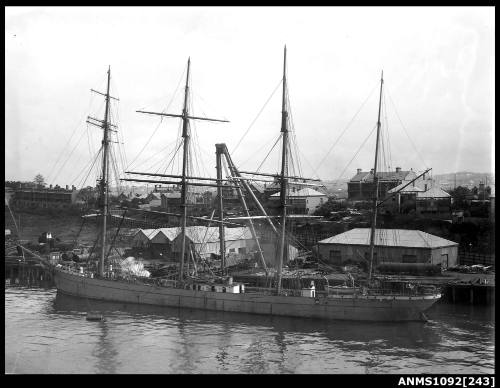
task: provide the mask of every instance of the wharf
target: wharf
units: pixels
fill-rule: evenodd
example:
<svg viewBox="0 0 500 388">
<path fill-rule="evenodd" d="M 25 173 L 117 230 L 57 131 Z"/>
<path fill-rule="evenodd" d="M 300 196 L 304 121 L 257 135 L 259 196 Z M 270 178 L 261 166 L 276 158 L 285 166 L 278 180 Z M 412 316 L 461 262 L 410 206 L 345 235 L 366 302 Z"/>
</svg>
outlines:
<svg viewBox="0 0 500 388">
<path fill-rule="evenodd" d="M 21 285 L 50 287 L 54 285 L 52 271 L 48 267 L 41 264 L 39 260 L 24 258 L 17 256 L 5 256 L 5 281 L 12 285 Z"/>
</svg>

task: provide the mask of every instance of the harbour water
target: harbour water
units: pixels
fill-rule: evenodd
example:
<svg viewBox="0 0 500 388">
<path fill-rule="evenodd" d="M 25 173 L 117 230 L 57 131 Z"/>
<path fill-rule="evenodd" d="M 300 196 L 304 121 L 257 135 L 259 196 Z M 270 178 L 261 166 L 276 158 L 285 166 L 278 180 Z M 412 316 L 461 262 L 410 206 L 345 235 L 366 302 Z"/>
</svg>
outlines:
<svg viewBox="0 0 500 388">
<path fill-rule="evenodd" d="M 91 301 L 58 294 L 55 289 L 33 288 L 5 285 L 5 372 L 19 374 L 44 373 L 209 373 L 288 373 L 379 374 L 432 373 L 489 374 L 494 372 L 494 307 L 459 305 L 437 303 L 428 313 L 429 323 L 387 323 L 330 322 L 302 319 L 176 309 Z M 105 321 L 86 321 L 87 311 L 98 311 L 104 313 Z"/>
</svg>

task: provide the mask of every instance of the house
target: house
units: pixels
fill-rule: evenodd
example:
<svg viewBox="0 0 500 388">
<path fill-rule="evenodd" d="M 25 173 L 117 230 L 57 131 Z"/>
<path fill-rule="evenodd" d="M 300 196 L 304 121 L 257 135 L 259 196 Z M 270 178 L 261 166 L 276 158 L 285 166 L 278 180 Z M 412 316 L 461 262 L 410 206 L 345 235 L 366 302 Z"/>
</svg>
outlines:
<svg viewBox="0 0 500 388">
<path fill-rule="evenodd" d="M 77 198 L 79 192 L 74 185 L 71 190 L 67 184 L 65 189 L 64 189 L 57 186 L 53 188 L 51 184 L 49 188 L 37 187 L 39 188 L 20 188 L 16 190 L 13 201 L 15 205 L 19 207 L 38 208 L 65 208 L 78 203 Z"/>
<path fill-rule="evenodd" d="M 451 195 L 447 193 L 438 187 L 432 187 L 425 191 L 416 193 L 416 204 L 415 211 L 416 215 L 429 218 L 439 218 L 452 219 L 451 200 Z"/>
<path fill-rule="evenodd" d="M 364 172 L 360 169 L 357 169 L 357 173 L 348 183 L 348 200 L 371 200 L 374 195 L 374 189 L 373 176 L 374 171 L 373 169 L 369 172 Z M 409 182 L 417 177 L 416 173 L 412 170 L 408 171 L 402 171 L 400 167 L 396 167 L 395 171 L 383 172 L 377 172 L 379 196 L 379 198 L 385 198 L 389 190 L 405 182 Z"/>
<path fill-rule="evenodd" d="M 326 194 L 322 193 L 310 188 L 303 188 L 295 191 L 292 187 L 291 191 L 287 197 L 288 199 L 288 204 L 289 214 L 313 214 L 323 203 L 327 202 L 328 198 Z M 271 195 L 270 199 L 275 201 L 280 199 L 280 193 L 276 193 Z"/>
<path fill-rule="evenodd" d="M 382 212 L 393 214 L 407 214 L 415 212 L 416 204 L 416 198 L 418 193 L 425 190 L 413 184 L 409 184 L 409 186 L 407 182 L 399 185 L 389 190 L 387 194 L 391 197 L 382 204 L 381 209 Z"/>
<path fill-rule="evenodd" d="M 433 235 L 417 230 L 391 229 L 376 229 L 375 238 L 375 245 L 374 264 L 391 263 L 407 263 L 440 264 L 443 268 L 457 265 L 458 243 Z M 347 261 L 363 262 L 367 264 L 369 260 L 371 228 L 356 228 L 317 242 L 318 252 L 322 260 L 335 265 L 341 265 Z"/>
</svg>

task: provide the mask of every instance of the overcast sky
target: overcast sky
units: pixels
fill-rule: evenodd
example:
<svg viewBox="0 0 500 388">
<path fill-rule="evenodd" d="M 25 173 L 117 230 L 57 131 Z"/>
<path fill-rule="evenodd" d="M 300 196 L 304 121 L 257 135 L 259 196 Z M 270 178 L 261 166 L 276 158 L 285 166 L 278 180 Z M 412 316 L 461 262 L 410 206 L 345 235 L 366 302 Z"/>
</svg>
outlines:
<svg viewBox="0 0 500 388">
<path fill-rule="evenodd" d="M 215 176 L 215 143 L 226 143 L 236 164 L 242 169 L 250 170 L 258 168 L 280 133 L 283 48 L 287 44 L 287 65 L 290 106 L 301 169 L 304 175 L 325 179 L 350 178 L 359 167 L 366 171 L 373 167 L 375 135 L 367 138 L 377 121 L 379 79 L 383 68 L 385 105 L 383 120 L 388 140 L 383 157 L 388 166 L 420 171 L 431 166 L 435 174 L 459 171 L 492 172 L 494 163 L 494 8 L 379 7 L 125 7 L 121 8 L 71 7 L 6 7 L 5 179 L 30 180 L 39 172 L 54 184 L 94 184 L 95 172 L 85 181 L 94 154 L 100 145 L 101 129 L 85 124 L 86 115 L 103 118 L 103 97 L 90 92 L 91 88 L 105 92 L 107 67 L 111 66 L 111 93 L 121 100 L 111 106 L 127 162 L 134 171 L 166 171 L 179 131 L 179 120 L 135 113 L 138 109 L 164 111 L 171 102 L 168 112 L 180 114 L 187 59 L 191 57 L 192 107 L 199 116 L 227 119 L 230 123 L 196 122 L 194 129 L 198 145 L 196 171 Z M 261 170 L 279 172 L 279 148 L 274 148 Z M 262 113 L 257 115 L 270 97 Z"/>
</svg>

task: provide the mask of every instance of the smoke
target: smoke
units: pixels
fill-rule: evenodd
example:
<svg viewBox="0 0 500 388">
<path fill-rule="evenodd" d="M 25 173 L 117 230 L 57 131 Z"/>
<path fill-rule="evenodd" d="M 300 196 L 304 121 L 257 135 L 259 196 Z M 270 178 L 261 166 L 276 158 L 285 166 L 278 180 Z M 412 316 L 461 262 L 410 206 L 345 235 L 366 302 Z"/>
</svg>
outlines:
<svg viewBox="0 0 500 388">
<path fill-rule="evenodd" d="M 131 275 L 139 277 L 148 277 L 150 276 L 150 272 L 144 269 L 144 265 L 140 262 L 136 262 L 135 258 L 133 257 L 127 257 L 127 258 L 123 260 L 120 264 L 122 273 L 125 275 Z"/>
</svg>

